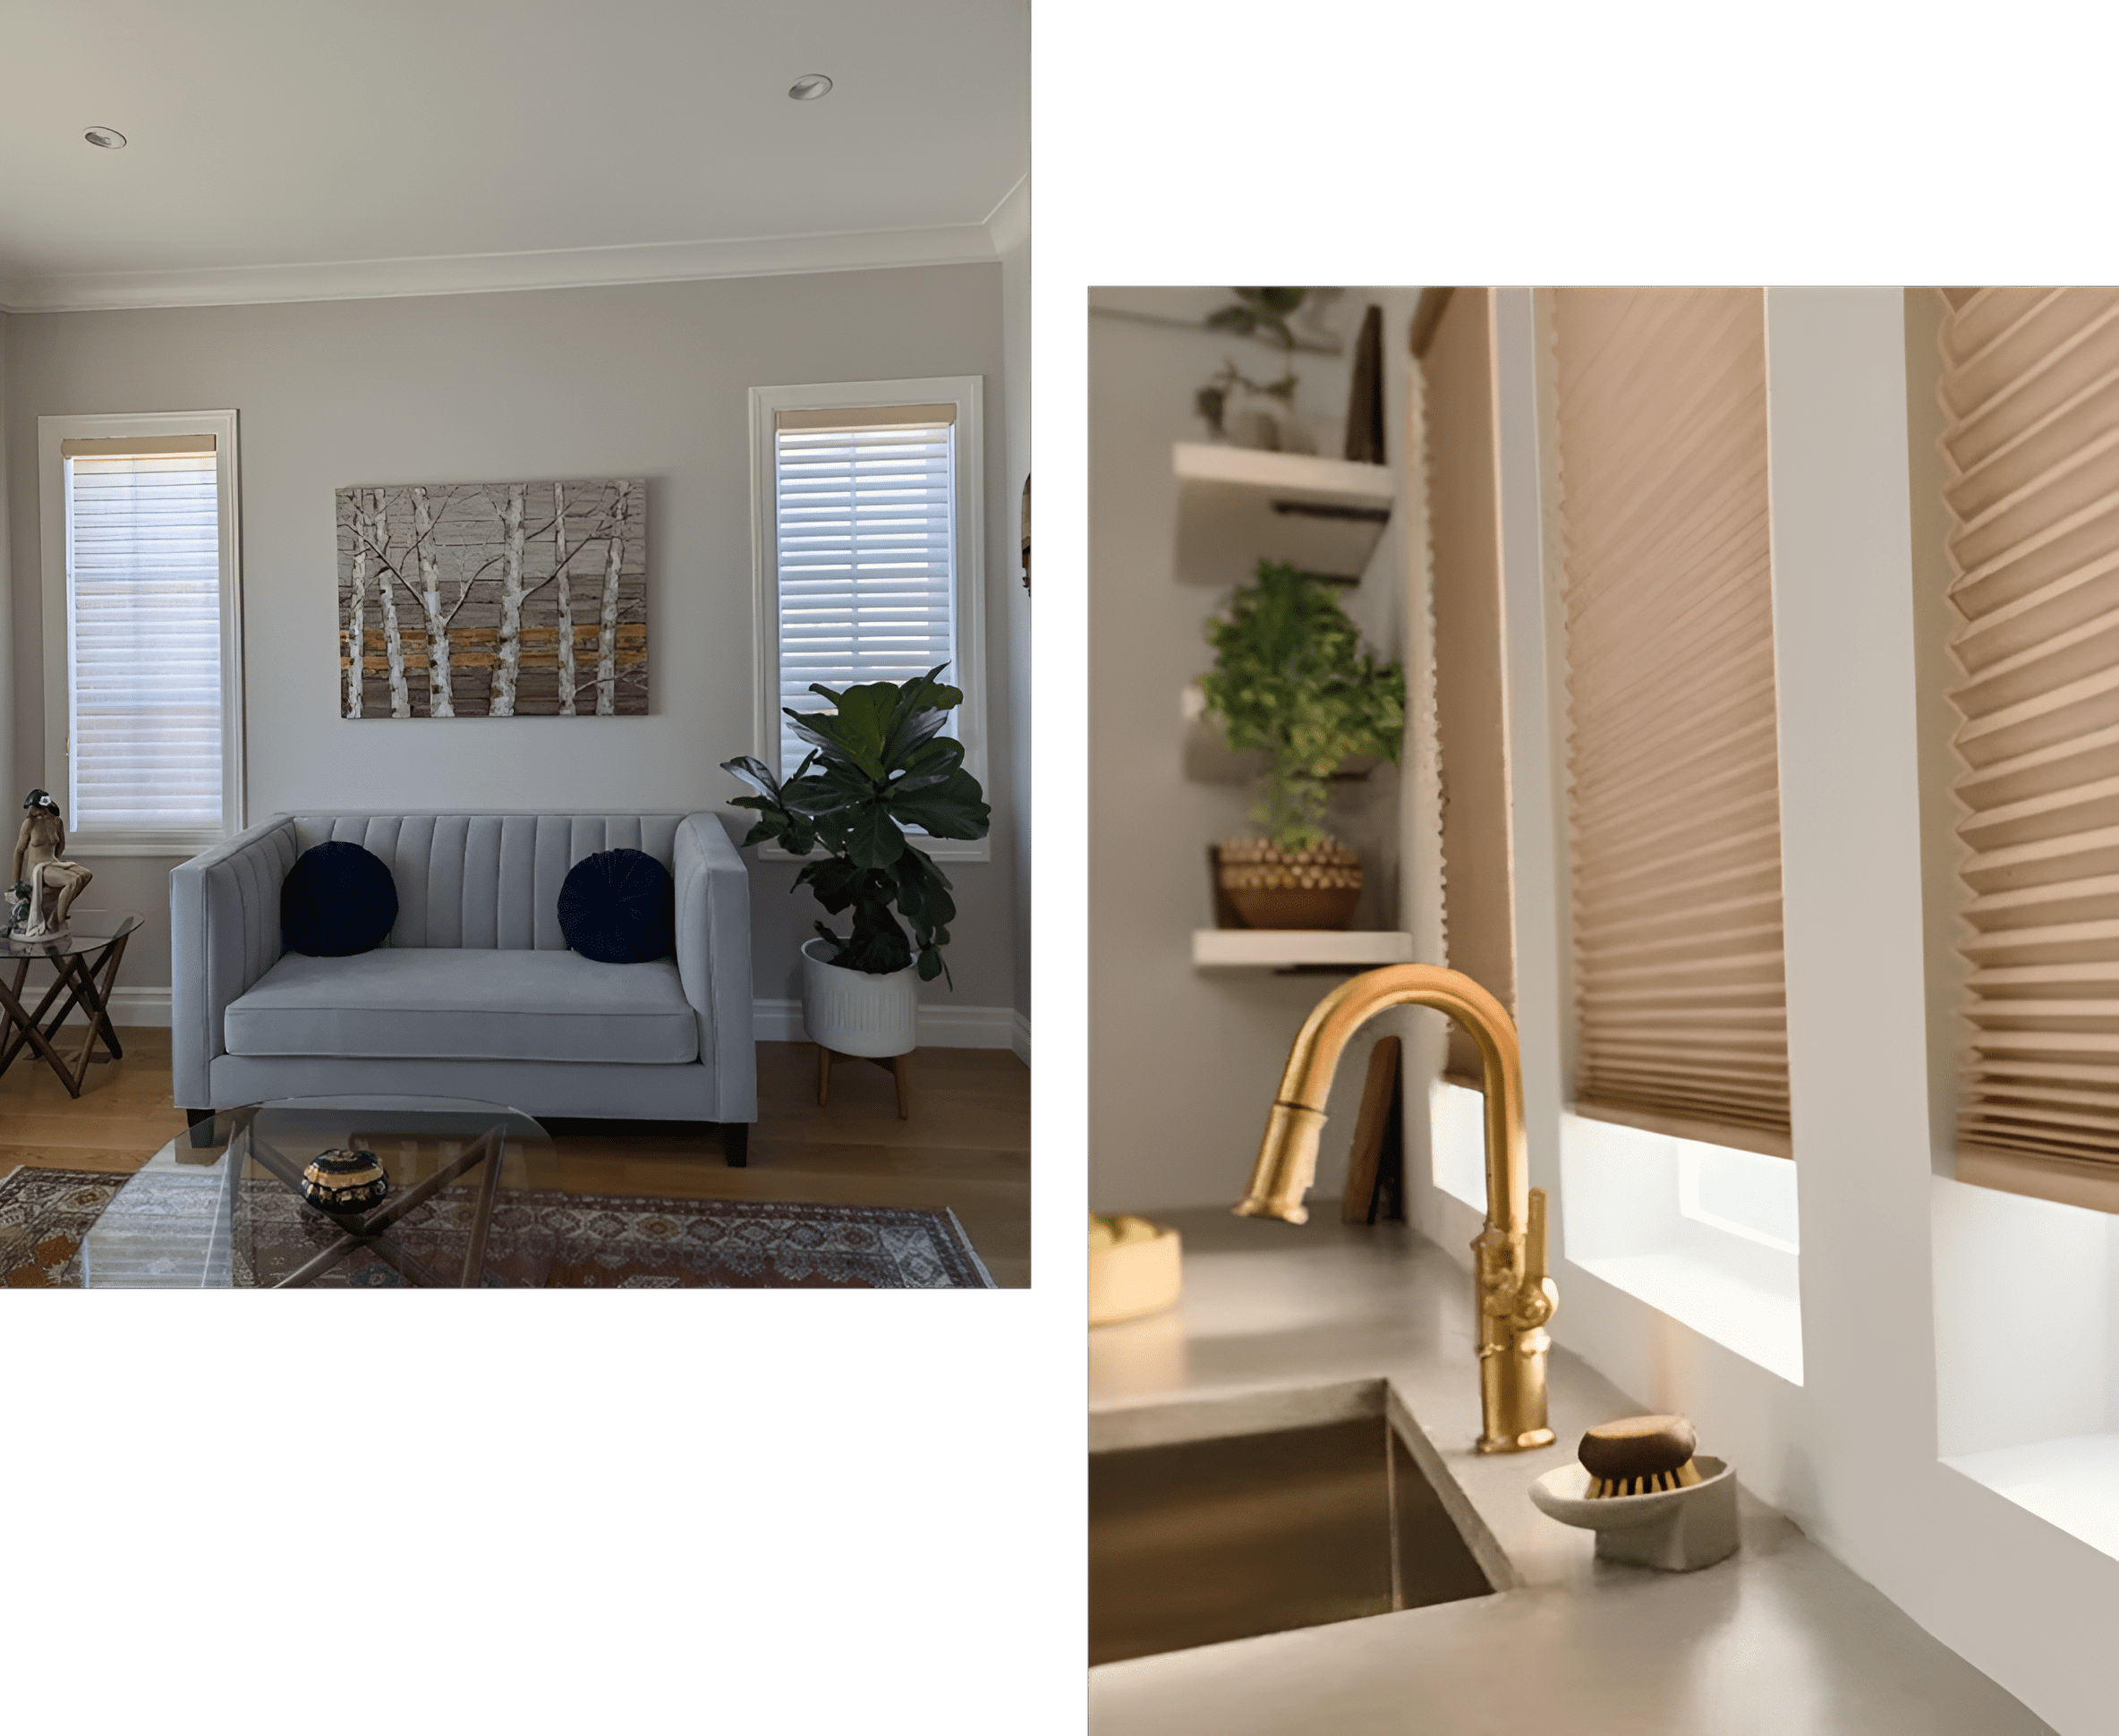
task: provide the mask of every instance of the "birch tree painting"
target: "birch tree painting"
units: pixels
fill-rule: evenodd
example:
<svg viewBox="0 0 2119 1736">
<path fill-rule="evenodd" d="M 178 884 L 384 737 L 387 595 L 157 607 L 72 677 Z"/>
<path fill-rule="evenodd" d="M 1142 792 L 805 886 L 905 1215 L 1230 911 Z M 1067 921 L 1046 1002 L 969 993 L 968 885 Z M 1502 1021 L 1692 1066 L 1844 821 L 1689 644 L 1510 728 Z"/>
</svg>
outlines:
<svg viewBox="0 0 2119 1736">
<path fill-rule="evenodd" d="M 339 489 L 336 497 L 340 704 L 345 718 L 643 715 L 648 711 L 645 482 L 635 480 L 393 486 Z"/>
</svg>

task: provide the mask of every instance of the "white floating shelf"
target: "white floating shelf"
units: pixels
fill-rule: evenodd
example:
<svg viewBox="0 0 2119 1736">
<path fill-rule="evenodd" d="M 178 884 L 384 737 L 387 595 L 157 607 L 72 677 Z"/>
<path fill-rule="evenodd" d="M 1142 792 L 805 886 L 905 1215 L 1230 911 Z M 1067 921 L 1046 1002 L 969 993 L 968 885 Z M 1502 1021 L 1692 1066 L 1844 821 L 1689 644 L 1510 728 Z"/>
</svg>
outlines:
<svg viewBox="0 0 2119 1736">
<path fill-rule="evenodd" d="M 1396 502 L 1394 473 L 1389 466 L 1216 445 L 1177 443 L 1172 464 L 1180 486 L 1177 576 L 1181 583 L 1229 586 L 1246 582 L 1260 559 L 1289 562 L 1307 572 L 1358 581 Z"/>
<path fill-rule="evenodd" d="M 1411 933 L 1385 931 L 1276 930 L 1205 929 L 1193 931 L 1193 963 L 1196 967 L 1288 967 L 1315 966 L 1363 967 L 1413 961 Z"/>
</svg>

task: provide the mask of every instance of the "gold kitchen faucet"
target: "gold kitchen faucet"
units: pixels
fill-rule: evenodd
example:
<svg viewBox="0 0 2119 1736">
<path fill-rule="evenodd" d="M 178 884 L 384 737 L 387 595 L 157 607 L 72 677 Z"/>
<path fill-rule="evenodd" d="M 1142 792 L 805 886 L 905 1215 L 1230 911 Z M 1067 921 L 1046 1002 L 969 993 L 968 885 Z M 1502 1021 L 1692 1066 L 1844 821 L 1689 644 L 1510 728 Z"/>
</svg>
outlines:
<svg viewBox="0 0 2119 1736">
<path fill-rule="evenodd" d="M 1308 1218 L 1301 1199 L 1314 1180 L 1327 1097 L 1346 1044 L 1367 1018 L 1390 1007 L 1410 1004 L 1437 1008 L 1456 1020 L 1474 1038 L 1483 1062 L 1487 1206 L 1484 1228 L 1474 1241 L 1483 1421 L 1477 1451 L 1489 1453 L 1521 1451 L 1548 1445 L 1555 1437 L 1547 1424 L 1545 1325 L 1555 1311 L 1558 1293 L 1547 1272 L 1545 1191 L 1528 1187 L 1518 1034 L 1507 1012 L 1487 991 L 1460 973 L 1426 965 L 1398 965 L 1366 972 L 1334 989 L 1312 1010 L 1294 1042 L 1247 1194 L 1234 1209 L 1237 1215 L 1277 1217 L 1299 1225 Z"/>
</svg>

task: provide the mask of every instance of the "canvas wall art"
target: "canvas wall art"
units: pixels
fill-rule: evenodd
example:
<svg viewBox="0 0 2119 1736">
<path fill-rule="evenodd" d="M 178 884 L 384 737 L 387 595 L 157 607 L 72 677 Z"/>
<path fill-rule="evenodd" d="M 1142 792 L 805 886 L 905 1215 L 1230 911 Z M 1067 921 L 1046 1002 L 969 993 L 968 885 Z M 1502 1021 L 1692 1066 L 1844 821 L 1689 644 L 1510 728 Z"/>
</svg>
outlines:
<svg viewBox="0 0 2119 1736">
<path fill-rule="evenodd" d="M 340 703 L 345 718 L 644 715 L 648 710 L 646 481 L 634 480 L 409 485 L 342 489 L 336 496 Z"/>
</svg>

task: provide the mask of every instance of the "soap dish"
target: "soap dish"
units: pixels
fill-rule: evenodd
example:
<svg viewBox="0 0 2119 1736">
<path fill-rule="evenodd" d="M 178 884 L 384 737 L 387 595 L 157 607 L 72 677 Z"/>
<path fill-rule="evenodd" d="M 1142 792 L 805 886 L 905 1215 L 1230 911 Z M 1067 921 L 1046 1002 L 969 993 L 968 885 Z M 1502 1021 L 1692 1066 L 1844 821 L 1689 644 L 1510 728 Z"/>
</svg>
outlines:
<svg viewBox="0 0 2119 1736">
<path fill-rule="evenodd" d="M 1562 1523 L 1596 1531 L 1597 1557 L 1673 1571 L 1688 1571 L 1711 1565 L 1734 1553 L 1739 1544 L 1735 1476 L 1724 1461 L 1704 1453 L 1693 1459 L 1703 1480 L 1689 1486 L 1638 1494 L 1587 1498 L 1589 1473 L 1579 1464 L 1562 1465 L 1541 1476 L 1531 1485 L 1530 1499 L 1544 1513 Z"/>
</svg>

